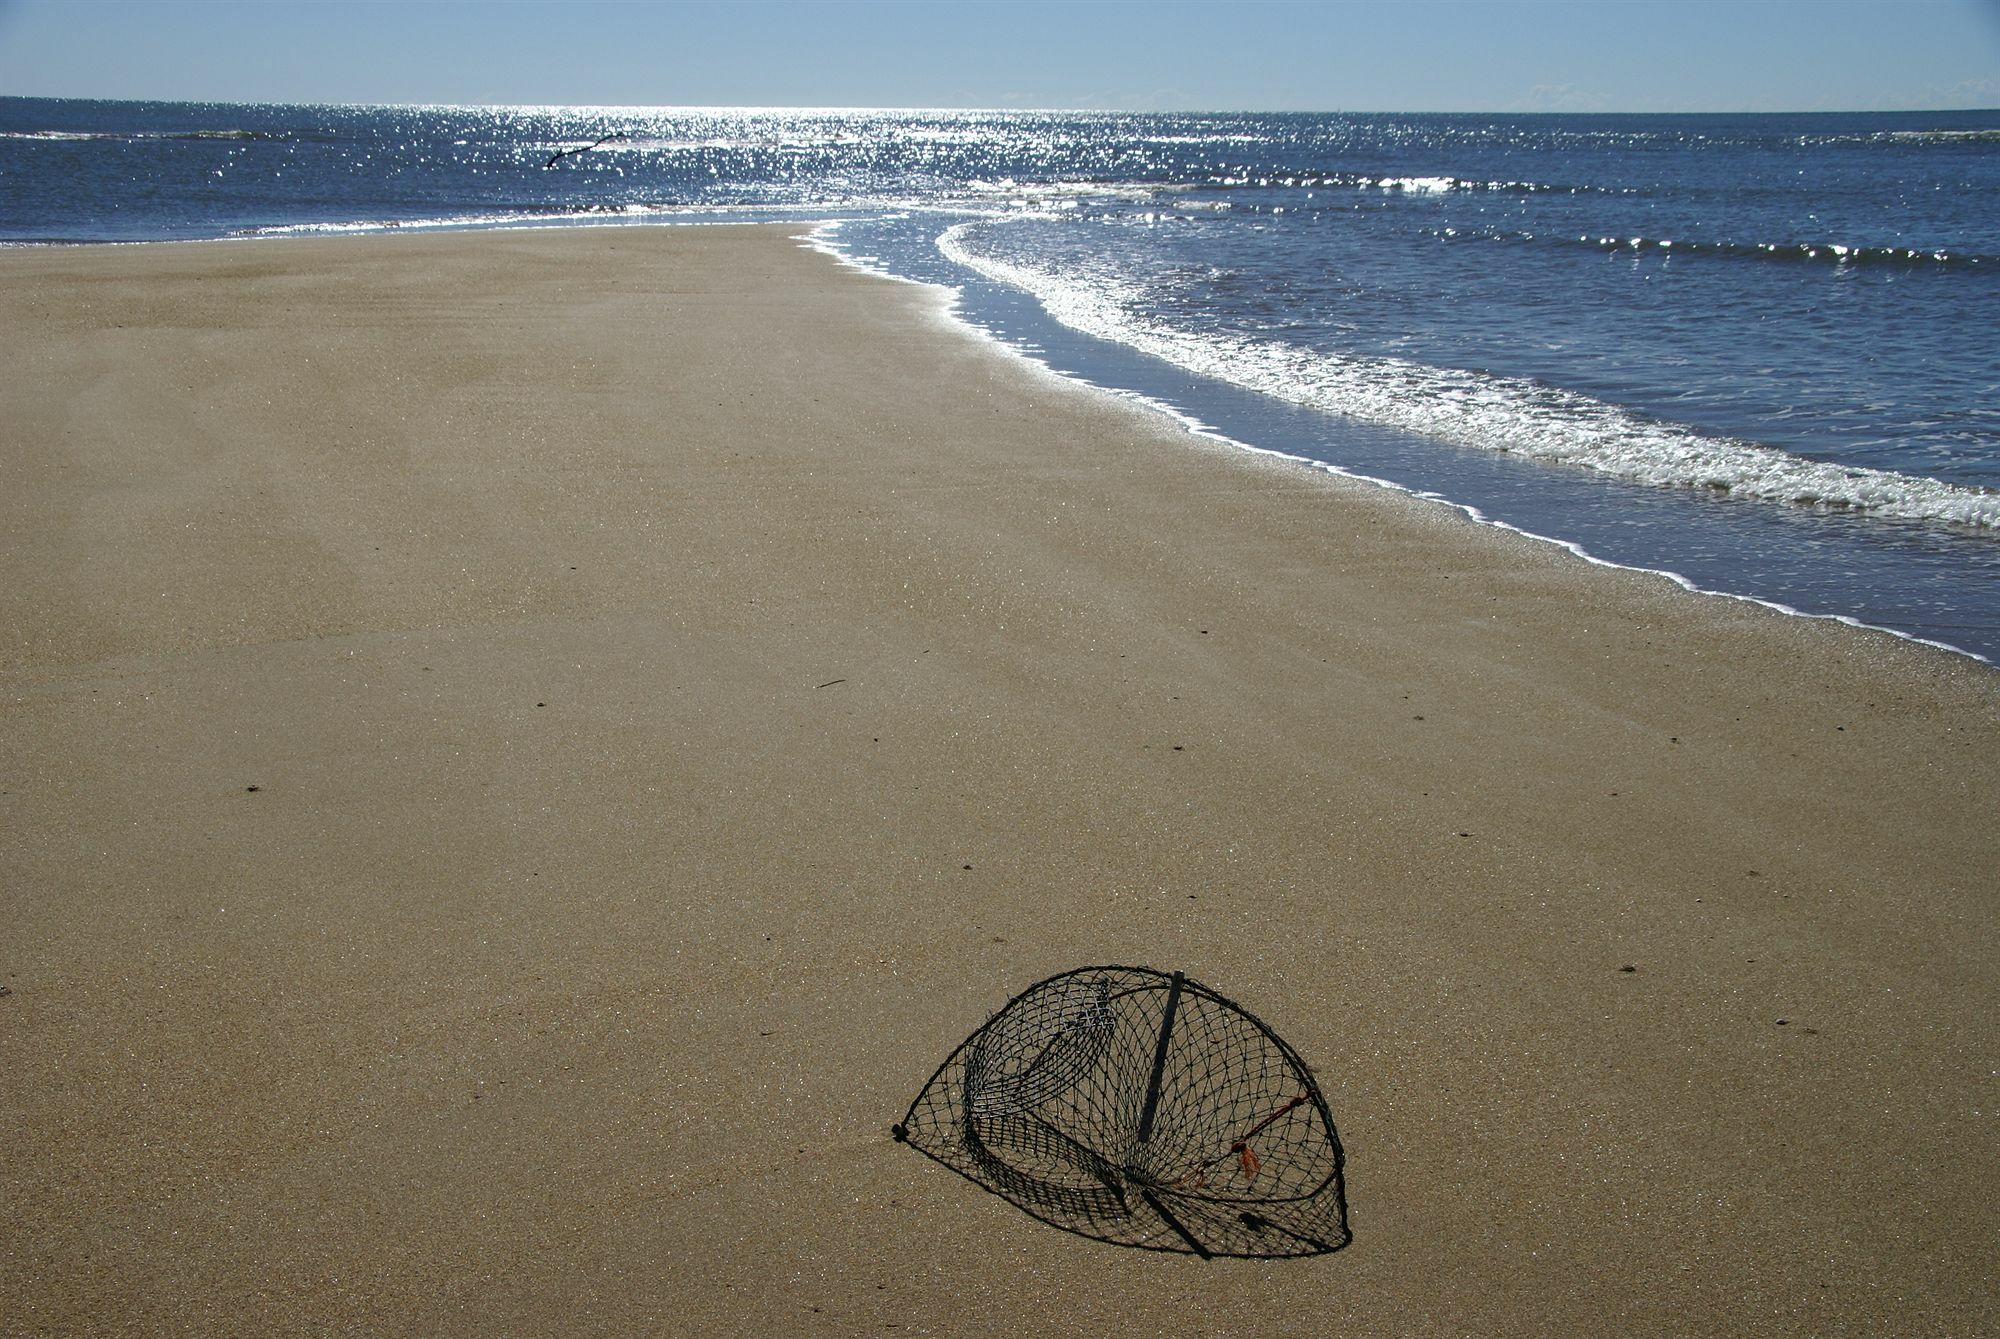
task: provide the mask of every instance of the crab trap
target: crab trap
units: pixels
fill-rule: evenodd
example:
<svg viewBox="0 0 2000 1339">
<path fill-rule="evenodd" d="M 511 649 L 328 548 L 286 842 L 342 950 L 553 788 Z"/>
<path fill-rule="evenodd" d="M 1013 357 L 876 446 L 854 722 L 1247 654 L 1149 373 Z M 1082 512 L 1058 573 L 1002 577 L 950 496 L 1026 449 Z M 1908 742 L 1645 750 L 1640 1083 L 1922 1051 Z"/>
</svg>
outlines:
<svg viewBox="0 0 2000 1339">
<path fill-rule="evenodd" d="M 891 1133 L 923 1153 L 1050 1225 L 1114 1244 L 1209 1257 L 1279 1257 L 1327 1254 L 1349 1243 L 1342 1149 L 1324 1098 L 1298 1053 L 1242 1007 L 1181 974 L 1102 965 L 1077 969 L 1039 982 L 1014 998 L 946 1058 Z"/>
</svg>

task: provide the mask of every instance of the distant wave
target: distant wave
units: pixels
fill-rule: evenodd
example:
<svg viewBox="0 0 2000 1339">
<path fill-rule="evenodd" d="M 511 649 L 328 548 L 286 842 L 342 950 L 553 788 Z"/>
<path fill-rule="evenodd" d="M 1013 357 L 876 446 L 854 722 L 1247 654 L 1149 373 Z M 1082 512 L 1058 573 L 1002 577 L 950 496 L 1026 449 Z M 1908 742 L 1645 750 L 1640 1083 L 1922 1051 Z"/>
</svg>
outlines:
<svg viewBox="0 0 2000 1339">
<path fill-rule="evenodd" d="M 1062 278 L 979 255 L 966 242 L 981 221 L 953 225 L 936 242 L 946 258 L 1034 295 L 1055 319 L 1082 332 L 1128 345 L 1190 371 L 1298 404 L 1471 447 L 1581 467 L 1638 483 L 1701 489 L 1772 502 L 1965 527 L 1982 534 L 2000 533 L 2000 491 L 1968 488 L 1918 476 L 1815 461 L 1752 443 L 1706 436 L 1679 425 L 1653 420 L 1583 395 L 1530 381 L 1388 358 L 1332 355 L 1277 341 L 1174 330 L 1136 316 L 1112 298 Z"/>
<path fill-rule="evenodd" d="M 363 234 L 387 232 L 658 222 L 698 222 L 796 214 L 819 216 L 827 213 L 824 204 L 735 205 L 692 202 L 625 203 L 544 206 L 540 205 L 426 217 L 362 219 L 259 225 L 238 230 L 228 235 L 244 239 Z"/>
<path fill-rule="evenodd" d="M 284 136 L 266 132 L 237 129 L 200 129 L 174 132 L 110 131 L 81 132 L 61 131 L 0 131 L 0 139 L 62 142 L 248 141 L 273 140 Z"/>
<path fill-rule="evenodd" d="M 1477 240 L 1531 244 L 1544 243 L 1583 247 L 1613 253 L 1722 256 L 1746 259 L 1843 265 L 1929 265 L 1950 268 L 2000 268 L 2000 256 L 1952 250 L 1844 244 L 1824 242 L 1752 243 L 1654 238 L 1508 232 L 1452 228 L 1432 229 L 1432 235 L 1448 240 Z"/>
<path fill-rule="evenodd" d="M 360 234 L 380 232 L 486 228 L 618 219 L 639 220 L 687 212 L 693 207 L 681 205 L 620 204 L 555 207 L 526 207 L 519 209 L 397 219 L 366 219 L 261 225 L 240 230 L 234 236 L 245 238 Z"/>
<path fill-rule="evenodd" d="M 1522 180 L 1480 180 L 1444 175 L 1375 175 L 1358 173 L 1225 175 L 1212 174 L 1199 181 L 1164 181 L 1137 179 L 974 180 L 966 184 L 975 201 L 1006 200 L 1016 208 L 1074 210 L 1094 200 L 1134 201 L 1173 196 L 1176 208 L 1187 210 L 1228 210 L 1232 204 L 1227 197 L 1282 190 L 1354 191 L 1411 196 L 1478 192 L 1598 196 L 1639 194 L 1638 188 L 1594 185 L 1570 185 Z M 1190 194 L 1225 196 L 1221 199 L 1189 199 Z"/>
<path fill-rule="evenodd" d="M 1360 173 L 1278 173 L 1238 174 L 1221 173 L 1208 176 L 1204 184 L 1216 189 L 1347 189 L 1429 195 L 1463 192 L 1492 192 L 1522 194 L 1594 195 L 1628 195 L 1641 193 L 1637 187 L 1571 184 L 1509 179 L 1488 180 L 1447 175 L 1384 175 Z"/>
<path fill-rule="evenodd" d="M 983 209 L 1000 203 L 1016 211 L 1073 211 L 1095 201 L 1138 202 L 1165 195 L 1180 197 L 1200 189 L 1189 183 L 1109 179 L 1063 179 L 1025 182 L 1004 178 L 996 180 L 975 179 L 965 184 L 970 204 Z M 1189 207 L 1203 206 L 1182 201 Z"/>
<path fill-rule="evenodd" d="M 1864 137 L 1867 141 L 1898 143 L 1922 142 L 1949 143 L 1976 142 L 2000 143 L 2000 128 L 1981 128 L 1977 129 L 1937 129 L 1910 131 L 1887 131 Z"/>
</svg>

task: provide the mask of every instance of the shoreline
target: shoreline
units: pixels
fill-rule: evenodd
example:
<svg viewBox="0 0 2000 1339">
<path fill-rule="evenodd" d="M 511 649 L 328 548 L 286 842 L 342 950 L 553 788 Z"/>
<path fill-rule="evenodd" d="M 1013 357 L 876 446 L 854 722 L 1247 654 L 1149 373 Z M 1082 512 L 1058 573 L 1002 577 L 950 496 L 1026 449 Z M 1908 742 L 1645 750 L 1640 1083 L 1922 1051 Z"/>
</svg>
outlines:
<svg viewBox="0 0 2000 1339">
<path fill-rule="evenodd" d="M 3 535 L 8 757 L 0 1070 L 15 1076 L 0 1144 L 0 1310 L 21 1333 L 203 1331 L 850 1333 L 1154 1333 L 1165 1327 L 1342 1333 L 1974 1332 L 1994 1322 L 1990 1022 L 1996 997 L 2000 678 L 1957 651 L 1703 596 L 1366 484 L 1223 446 L 964 331 L 935 291 L 871 278 L 805 245 L 795 226 L 503 230 L 146 250 L 2 252 L 0 402 L 12 430 Z M 1116 1249 L 1047 1229 L 892 1142 L 887 1132 L 943 1058 L 1015 991 L 1065 968 L 1118 961 L 1182 970 L 1260 1015 L 1313 1066 L 1345 1146 L 1354 1244 L 1325 1260 L 1213 1265 Z"/>
<path fill-rule="evenodd" d="M 1110 333 L 1094 328 L 1104 316 L 1008 316 L 1006 299 L 989 299 L 972 324 L 1014 324 L 1008 336 L 1031 358 L 1089 384 L 1148 403 L 1223 438 L 1458 507 L 1474 518 L 1568 547 L 1590 561 L 1668 576 L 1695 591 L 1744 599 L 1808 618 L 1832 618 L 1954 651 L 1990 664 L 1996 651 L 1993 622 L 1972 605 L 1956 624 L 1944 612 L 1958 609 L 1945 573 L 1928 571 L 1920 553 L 1903 546 L 1929 532 L 1958 553 L 1958 591 L 1979 589 L 1985 534 L 1940 520 L 1899 521 L 1890 512 L 1780 503 L 1772 498 L 1745 498 L 1703 499 L 1688 485 L 1644 481 L 1546 458 L 1496 459 L 1492 442 L 1472 446 L 1403 433 L 1372 413 L 1298 417 L 1316 397 L 1202 368 L 1171 345 L 1156 345 L 1141 327 Z M 1843 580 L 1823 589 L 1790 547 L 1795 542 L 1823 553 L 1826 565 L 1853 564 Z M 1594 519 L 1596 487 L 1619 489 L 1618 522 Z M 1046 307 L 1060 294 L 1017 274 L 1013 279 Z M 970 288 L 1002 283 L 967 255 L 952 253 L 957 262 L 985 275 Z M 1656 537 L 1691 526 L 1685 542 Z M 1888 544 L 1884 557 L 1871 557 L 1872 541 Z"/>
<path fill-rule="evenodd" d="M 954 303 L 949 310 L 956 324 L 975 336 L 1054 375 L 1168 417 L 1190 433 L 1243 451 L 1361 482 L 1453 509 L 1472 521 L 1562 549 L 1588 564 L 1665 578 L 1691 593 L 1749 603 L 1787 616 L 1837 623 L 1950 653 L 1986 666 L 2000 666 L 1994 654 L 1852 613 L 1807 609 L 1781 598 L 1731 589 L 1646 560 L 1604 557 L 1588 542 L 1489 514 L 1479 502 L 1458 500 L 1420 483 L 1406 483 L 1376 473 L 1276 447 L 1267 447 L 1207 425 L 1194 414 L 1145 392 L 1126 388 L 1073 367 L 1061 367 L 977 323 Z M 120 240 L 0 241 L 0 254 L 12 249 L 132 247 L 302 241 L 328 242 L 381 237 L 459 235 L 482 233 L 685 227 L 804 229 L 796 234 L 803 244 L 864 276 L 951 292 L 950 286 L 897 273 L 877 263 L 849 256 L 825 234 L 843 224 L 864 221 L 866 216 L 812 219 L 807 208 L 798 220 L 758 217 L 759 211 L 723 207 L 675 206 L 692 214 L 717 215 L 707 219 L 671 216 L 612 220 L 554 215 L 511 223 L 486 219 L 307 225 L 233 236 Z M 1657 487 L 1683 492 L 1678 485 L 1652 485 L 1613 476 L 1613 483 L 1645 492 Z M 1566 472 L 1575 467 L 1545 460 L 1529 460 L 1531 467 Z M 1862 512 L 1863 524 L 1901 524 L 1897 519 Z M 1744 503 L 1754 507 L 1778 505 L 1765 498 Z M 1074 330 L 1090 341 L 1107 337 Z M 1961 528 L 1944 524 L 1947 534 Z"/>
<path fill-rule="evenodd" d="M 1245 453 L 1387 490 L 1415 501 L 1432 503 L 1457 512 L 1470 521 L 1563 550 L 1576 559 L 1593 566 L 1663 578 L 1691 594 L 1741 601 L 1786 616 L 1836 623 L 1953 654 L 1984 665 L 1995 665 L 1993 658 L 1956 645 L 1845 614 L 1810 612 L 1773 599 L 1702 585 L 1677 571 L 1600 557 L 1581 543 L 1486 515 L 1476 504 L 1459 501 L 1390 479 L 1296 453 L 1235 438 L 1209 426 L 1191 414 L 1142 392 L 1124 389 L 1057 366 L 962 316 L 956 299 L 947 299 L 947 309 L 968 334 L 1057 377 L 1159 414 L 1177 424 L 1185 433 Z M 804 235 L 808 246 L 863 276 L 928 288 L 937 287 L 927 281 L 907 278 L 885 268 L 849 256 L 821 234 L 829 232 L 829 225 L 823 222 Z"/>
</svg>

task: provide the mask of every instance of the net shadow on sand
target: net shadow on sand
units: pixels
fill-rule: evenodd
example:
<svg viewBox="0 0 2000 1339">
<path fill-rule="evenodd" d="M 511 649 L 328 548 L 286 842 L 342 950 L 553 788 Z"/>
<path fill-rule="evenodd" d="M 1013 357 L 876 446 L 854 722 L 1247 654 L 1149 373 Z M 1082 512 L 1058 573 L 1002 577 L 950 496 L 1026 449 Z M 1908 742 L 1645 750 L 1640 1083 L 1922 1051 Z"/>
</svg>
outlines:
<svg viewBox="0 0 2000 1339">
<path fill-rule="evenodd" d="M 892 1134 L 1046 1224 L 1121 1246 L 1213 1257 L 1261 1258 L 1320 1255 L 1349 1243 L 1341 1145 L 1326 1103 L 1304 1062 L 1268 1026 L 1226 998 L 1179 973 L 1101 965 L 1061 973 L 1024 990 L 957 1048 L 930 1078 Z"/>
</svg>

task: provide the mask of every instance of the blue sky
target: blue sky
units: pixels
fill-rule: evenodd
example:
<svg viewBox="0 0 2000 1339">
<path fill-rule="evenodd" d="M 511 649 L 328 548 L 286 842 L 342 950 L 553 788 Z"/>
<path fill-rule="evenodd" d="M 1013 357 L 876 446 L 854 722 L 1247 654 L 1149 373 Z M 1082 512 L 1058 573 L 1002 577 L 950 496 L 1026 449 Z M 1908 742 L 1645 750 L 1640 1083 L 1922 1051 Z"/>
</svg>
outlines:
<svg viewBox="0 0 2000 1339">
<path fill-rule="evenodd" d="M 547 0 L 0 0 L 0 94 L 263 101 L 1435 111 L 1739 111 L 2000 107 L 2000 0 L 1297 0 L 1067 0 L 740 0 L 736 1 Z"/>
</svg>

